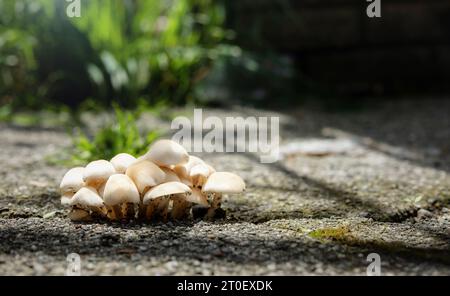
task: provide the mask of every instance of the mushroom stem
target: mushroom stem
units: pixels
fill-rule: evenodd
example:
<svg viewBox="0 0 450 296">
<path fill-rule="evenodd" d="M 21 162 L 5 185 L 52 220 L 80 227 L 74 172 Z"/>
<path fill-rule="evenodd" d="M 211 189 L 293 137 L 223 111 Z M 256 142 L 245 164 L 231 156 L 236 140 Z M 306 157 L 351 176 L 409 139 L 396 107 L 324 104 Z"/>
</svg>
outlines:
<svg viewBox="0 0 450 296">
<path fill-rule="evenodd" d="M 188 201 L 185 201 L 184 204 L 184 216 L 182 216 L 186 219 L 190 218 L 191 216 L 191 209 L 194 204 Z"/>
<path fill-rule="evenodd" d="M 134 217 L 135 219 L 139 219 L 140 212 L 141 206 L 140 204 L 134 204 Z"/>
<path fill-rule="evenodd" d="M 117 219 L 119 220 L 123 218 L 123 215 L 121 207 L 118 203 L 117 205 L 112 206 L 112 209 L 116 218 Z"/>
<path fill-rule="evenodd" d="M 172 206 L 171 215 L 172 219 L 176 220 L 180 220 L 184 219 L 189 215 L 189 211 L 191 207 L 191 203 L 187 201 L 186 200 L 183 195 L 174 195 L 172 198 L 173 205 Z"/>
<path fill-rule="evenodd" d="M 119 220 L 123 218 L 122 211 L 122 210 L 119 204 L 111 206 L 108 207 L 108 217 L 112 220 Z"/>
<path fill-rule="evenodd" d="M 107 211 L 107 218 L 109 218 L 110 220 L 114 220 L 117 218 L 114 215 L 113 210 L 112 212 L 112 207 L 107 205 L 106 207 Z"/>
<path fill-rule="evenodd" d="M 146 214 L 148 206 L 143 204 L 142 205 L 142 201 L 138 206 L 137 213 L 138 213 L 137 215 L 139 219 L 144 219 L 146 218 Z"/>
<path fill-rule="evenodd" d="M 161 219 L 161 221 L 166 222 L 167 222 L 169 211 L 169 205 L 171 197 L 172 196 L 165 196 L 159 199 L 159 203 L 157 205 L 156 211 L 158 215 Z"/>
<path fill-rule="evenodd" d="M 153 216 L 156 206 L 157 201 L 152 201 L 146 206 L 145 211 L 145 215 L 148 220 L 150 220 L 154 217 Z"/>
<path fill-rule="evenodd" d="M 122 213 L 123 213 L 125 218 L 135 218 L 136 214 L 135 208 L 135 204 L 131 203 L 124 203 L 123 206 Z"/>
<path fill-rule="evenodd" d="M 211 203 L 211 205 L 207 212 L 206 217 L 208 219 L 213 219 L 215 215 L 217 208 L 218 210 L 221 206 L 222 198 L 222 194 L 218 193 L 213 193 L 213 199 Z"/>
<path fill-rule="evenodd" d="M 156 216 L 162 212 L 163 208 L 163 203 L 164 199 L 163 197 L 159 197 L 154 199 L 149 202 L 145 209 L 145 215 L 148 220 L 153 220 L 151 219 L 156 218 Z"/>
</svg>

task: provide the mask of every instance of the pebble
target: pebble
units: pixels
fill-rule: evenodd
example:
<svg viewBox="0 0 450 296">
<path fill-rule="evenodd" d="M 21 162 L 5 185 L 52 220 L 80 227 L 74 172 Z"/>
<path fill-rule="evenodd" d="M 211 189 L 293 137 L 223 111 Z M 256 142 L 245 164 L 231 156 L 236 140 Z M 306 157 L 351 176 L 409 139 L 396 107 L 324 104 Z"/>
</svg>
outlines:
<svg viewBox="0 0 450 296">
<path fill-rule="evenodd" d="M 419 209 L 417 212 L 417 219 L 424 219 L 433 217 L 433 213 L 425 209 Z"/>
</svg>

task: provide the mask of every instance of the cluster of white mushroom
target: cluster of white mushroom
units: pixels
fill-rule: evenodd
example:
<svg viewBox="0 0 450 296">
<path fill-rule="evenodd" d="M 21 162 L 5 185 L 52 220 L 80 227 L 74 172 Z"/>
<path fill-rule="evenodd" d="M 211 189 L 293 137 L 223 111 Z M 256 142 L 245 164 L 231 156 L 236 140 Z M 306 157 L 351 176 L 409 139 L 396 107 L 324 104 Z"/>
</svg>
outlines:
<svg viewBox="0 0 450 296">
<path fill-rule="evenodd" d="M 98 216 L 112 220 L 133 219 L 139 219 L 165 221 L 170 218 L 176 220 L 186 219 L 193 216 L 192 208 L 196 206 L 203 209 L 203 218 L 209 219 L 214 218 L 221 206 L 222 194 L 237 193 L 245 191 L 245 182 L 235 174 L 227 172 L 218 172 L 198 157 L 188 155 L 187 151 L 179 144 L 170 140 L 159 140 L 153 144 L 148 152 L 137 159 L 131 155 L 124 153 L 118 154 L 109 161 L 105 160 L 98 160 L 90 162 L 86 167 L 76 167 L 69 170 L 62 179 L 60 186 L 62 196 L 61 203 L 71 207 L 70 219 L 74 221 L 86 221 Z"/>
</svg>

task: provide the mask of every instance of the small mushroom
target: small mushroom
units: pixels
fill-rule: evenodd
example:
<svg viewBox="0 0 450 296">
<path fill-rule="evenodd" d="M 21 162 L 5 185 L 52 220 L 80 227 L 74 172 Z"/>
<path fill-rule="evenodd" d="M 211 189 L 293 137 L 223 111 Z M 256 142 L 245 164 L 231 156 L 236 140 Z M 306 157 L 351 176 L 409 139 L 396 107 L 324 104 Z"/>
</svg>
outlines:
<svg viewBox="0 0 450 296">
<path fill-rule="evenodd" d="M 100 215 L 100 216 L 104 216 L 106 211 L 105 212 L 105 207 L 101 198 L 98 194 L 95 188 L 91 187 L 83 187 L 71 198 L 70 205 L 75 209 L 81 209 L 90 212 L 94 212 Z"/>
<path fill-rule="evenodd" d="M 110 161 L 114 168 L 117 173 L 125 174 L 127 168 L 135 162 L 137 161 L 135 157 L 129 154 L 125 153 L 120 153 L 113 157 Z"/>
<path fill-rule="evenodd" d="M 104 160 L 97 160 L 89 163 L 86 167 L 84 171 L 83 177 L 85 182 L 87 186 L 93 187 L 97 189 L 105 182 L 107 181 L 110 176 L 116 173 L 114 166 L 108 161 Z"/>
<path fill-rule="evenodd" d="M 150 161 L 144 160 L 135 163 L 129 167 L 126 171 L 126 175 L 132 179 L 136 186 L 140 194 L 144 194 L 148 189 L 164 182 L 165 178 L 165 173 L 157 165 Z"/>
<path fill-rule="evenodd" d="M 159 140 L 152 145 L 150 149 L 143 157 L 143 159 L 151 161 L 160 166 L 169 167 L 172 165 L 177 165 L 187 163 L 189 159 L 189 155 L 183 146 L 171 140 Z"/>
<path fill-rule="evenodd" d="M 216 210 L 221 207 L 222 194 L 225 193 L 225 194 L 238 193 L 245 191 L 245 183 L 242 178 L 235 174 L 227 172 L 215 172 L 208 177 L 208 179 L 202 189 L 202 192 L 206 193 L 213 198 L 211 206 L 206 215 L 206 218 L 210 219 L 214 217 Z"/>
<path fill-rule="evenodd" d="M 78 190 L 84 186 L 83 174 L 85 169 L 86 168 L 80 167 L 75 167 L 66 172 L 62 179 L 61 183 L 60 184 L 60 191 L 63 196 L 70 197 L 74 195 Z"/>
<path fill-rule="evenodd" d="M 108 207 L 108 216 L 112 219 L 121 219 L 124 217 L 135 217 L 136 213 L 137 213 L 136 208 L 140 202 L 140 196 L 138 190 L 133 182 L 129 176 L 121 174 L 115 174 L 110 177 L 106 183 L 103 197 L 105 205 Z"/>
<path fill-rule="evenodd" d="M 143 203 L 146 208 L 146 218 L 151 219 L 156 215 L 160 215 L 165 221 L 167 218 L 169 202 L 173 197 L 172 217 L 177 218 L 183 214 L 185 210 L 183 200 L 184 196 L 191 193 L 191 189 L 183 183 L 179 182 L 167 182 L 159 185 L 149 190 L 144 196 Z"/>
</svg>

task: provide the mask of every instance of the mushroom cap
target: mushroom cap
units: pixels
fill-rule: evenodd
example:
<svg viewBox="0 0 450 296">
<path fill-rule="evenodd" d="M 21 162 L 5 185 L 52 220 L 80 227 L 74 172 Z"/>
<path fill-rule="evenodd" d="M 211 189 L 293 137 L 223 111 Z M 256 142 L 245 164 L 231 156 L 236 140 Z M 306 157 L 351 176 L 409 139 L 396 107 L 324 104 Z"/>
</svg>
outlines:
<svg viewBox="0 0 450 296">
<path fill-rule="evenodd" d="M 65 206 L 70 205 L 71 201 L 72 198 L 74 194 L 72 193 L 64 193 L 61 197 L 61 204 Z"/>
<path fill-rule="evenodd" d="M 103 201 L 99 195 L 98 194 L 95 188 L 91 187 L 83 187 L 73 196 L 70 202 L 71 207 L 72 206 L 76 205 L 92 207 L 102 207 L 103 205 Z"/>
<path fill-rule="evenodd" d="M 166 175 L 164 182 L 164 183 L 176 181 L 176 182 L 180 182 L 180 179 L 174 171 L 168 168 L 162 167 L 161 168 L 161 169 Z"/>
<path fill-rule="evenodd" d="M 143 157 L 144 159 L 149 160 L 160 166 L 168 167 L 172 165 L 176 165 L 185 163 L 189 161 L 189 156 L 187 152 L 184 147 L 177 143 L 171 140 L 159 140 L 152 145 L 147 153 Z"/>
<path fill-rule="evenodd" d="M 104 182 L 97 190 L 98 193 L 101 198 L 103 199 L 105 187 L 106 186 L 106 182 Z"/>
<path fill-rule="evenodd" d="M 125 153 L 120 153 L 113 157 L 110 161 L 114 168 L 117 173 L 121 173 L 124 174 L 127 168 L 135 162 L 136 162 L 136 158 L 133 156 L 129 154 Z"/>
<path fill-rule="evenodd" d="M 144 156 L 146 155 L 142 155 L 136 158 L 136 162 L 138 162 L 146 160 Z"/>
<path fill-rule="evenodd" d="M 138 189 L 139 193 L 144 193 L 145 190 L 150 187 L 153 187 L 165 181 L 165 173 L 157 165 L 152 162 L 147 160 L 143 160 L 135 163 L 130 166 L 126 171 L 126 175 L 132 179 Z"/>
<path fill-rule="evenodd" d="M 87 185 L 93 184 L 95 185 L 99 185 L 104 182 L 112 175 L 116 173 L 114 166 L 108 161 L 104 160 L 97 160 L 89 163 L 85 168 L 83 178 Z"/>
<path fill-rule="evenodd" d="M 84 186 L 85 182 L 84 184 L 83 176 L 85 168 L 83 167 L 75 167 L 66 172 L 62 179 L 61 183 L 60 184 L 60 190 L 62 194 L 70 192 L 74 193 Z"/>
<path fill-rule="evenodd" d="M 189 176 L 192 178 L 196 176 L 208 177 L 210 175 L 210 171 L 209 167 L 205 164 L 198 164 L 191 168 L 190 173 L 189 171 Z"/>
<path fill-rule="evenodd" d="M 106 183 L 104 191 L 103 199 L 105 204 L 109 206 L 116 205 L 122 203 L 140 203 L 140 196 L 137 188 L 131 179 L 131 178 L 126 175 L 120 174 L 115 174 L 110 177 Z"/>
<path fill-rule="evenodd" d="M 192 194 L 186 196 L 186 200 L 192 203 L 199 204 L 205 206 L 209 206 L 208 200 L 206 195 L 201 192 L 202 191 L 196 188 L 193 188 L 192 190 Z"/>
<path fill-rule="evenodd" d="M 235 174 L 228 172 L 215 172 L 209 176 L 207 180 L 202 189 L 203 192 L 226 193 L 237 193 L 241 192 L 245 190 L 245 184 L 241 177 Z"/>
<path fill-rule="evenodd" d="M 182 194 L 191 193 L 191 189 L 186 185 L 180 182 L 168 182 L 159 185 L 149 190 L 144 196 L 143 202 L 145 206 L 147 204 L 153 199 L 155 199 L 159 197 L 171 195 L 176 194 Z"/>
</svg>

